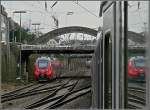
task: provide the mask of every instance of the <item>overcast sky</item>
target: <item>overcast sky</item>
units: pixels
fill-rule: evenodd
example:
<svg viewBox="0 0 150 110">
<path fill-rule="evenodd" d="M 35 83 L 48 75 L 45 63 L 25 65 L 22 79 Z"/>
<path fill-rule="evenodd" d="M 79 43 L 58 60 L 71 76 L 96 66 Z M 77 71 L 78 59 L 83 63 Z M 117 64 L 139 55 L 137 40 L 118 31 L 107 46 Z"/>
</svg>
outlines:
<svg viewBox="0 0 150 110">
<path fill-rule="evenodd" d="M 8 16 L 12 17 L 13 19 L 19 23 L 19 14 L 17 14 L 13 15 L 13 11 L 21 10 L 25 10 L 28 12 L 24 14 L 22 14 L 22 25 L 25 27 L 31 27 L 29 28 L 33 30 L 35 28 L 30 24 L 35 23 L 41 23 L 40 27 L 42 32 L 44 33 L 48 32 L 52 30 L 54 26 L 54 22 L 52 18 L 52 15 L 54 15 L 58 18 L 59 22 L 59 27 L 70 26 L 83 26 L 91 28 L 97 28 L 102 25 L 102 19 L 98 17 L 99 13 L 100 5 L 100 1 L 78 1 L 79 5 L 72 1 L 58 1 L 58 3 L 53 7 L 53 11 L 50 7 L 54 4 L 55 1 L 47 1 L 47 12 L 45 9 L 45 1 L 2 1 L 2 3 L 6 9 L 7 13 L 8 11 Z M 139 9 L 138 8 L 138 2 L 136 1 L 131 1 L 133 2 L 129 2 L 129 30 L 131 30 L 137 32 L 142 32 L 144 29 L 144 23 L 147 23 L 147 10 L 148 12 L 147 6 L 147 2 L 143 1 L 140 2 Z M 67 15 L 67 12 L 73 12 L 73 14 L 71 15 Z"/>
<path fill-rule="evenodd" d="M 6 12 L 7 10 L 9 16 L 19 23 L 19 14 L 14 14 L 13 16 L 13 11 L 21 10 L 25 10 L 28 12 L 24 14 L 22 14 L 22 25 L 26 27 L 31 27 L 31 29 L 33 29 L 35 28 L 31 25 L 29 24 L 34 23 L 41 23 L 40 28 L 43 28 L 40 30 L 44 33 L 49 32 L 54 26 L 54 22 L 51 16 L 54 15 L 58 18 L 59 22 L 59 27 L 70 26 L 83 26 L 93 28 L 98 28 L 101 24 L 102 23 L 100 18 L 97 16 L 99 15 L 100 1 L 78 1 L 79 5 L 76 4 L 76 2 L 70 1 L 58 1 L 58 3 L 52 8 L 54 9 L 49 8 L 54 4 L 55 1 L 47 1 L 47 12 L 45 9 L 45 1 L 2 1 L 2 3 L 6 9 Z M 73 14 L 71 15 L 67 15 L 67 12 L 73 12 Z"/>
<path fill-rule="evenodd" d="M 129 6 L 128 12 L 129 10 L 128 22 L 129 22 L 128 26 L 130 31 L 133 31 L 139 33 L 144 31 L 145 29 L 146 27 L 147 29 L 148 19 L 148 1 L 140 1 L 139 8 L 138 7 L 138 1 L 129 1 L 129 5 L 128 8 Z"/>
</svg>

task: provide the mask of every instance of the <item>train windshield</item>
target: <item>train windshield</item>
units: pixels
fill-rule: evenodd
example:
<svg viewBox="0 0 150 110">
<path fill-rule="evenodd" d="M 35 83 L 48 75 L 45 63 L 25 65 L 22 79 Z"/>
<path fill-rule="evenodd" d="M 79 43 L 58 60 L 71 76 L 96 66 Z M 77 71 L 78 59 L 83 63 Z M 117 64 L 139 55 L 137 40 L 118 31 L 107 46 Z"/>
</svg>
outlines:
<svg viewBox="0 0 150 110">
<path fill-rule="evenodd" d="M 47 68 L 48 66 L 48 61 L 46 60 L 39 60 L 38 63 L 39 68 Z"/>
<path fill-rule="evenodd" d="M 145 67 L 145 60 L 143 59 L 137 59 L 135 60 L 134 61 L 135 67 L 138 67 L 136 68 L 141 67 Z"/>
</svg>

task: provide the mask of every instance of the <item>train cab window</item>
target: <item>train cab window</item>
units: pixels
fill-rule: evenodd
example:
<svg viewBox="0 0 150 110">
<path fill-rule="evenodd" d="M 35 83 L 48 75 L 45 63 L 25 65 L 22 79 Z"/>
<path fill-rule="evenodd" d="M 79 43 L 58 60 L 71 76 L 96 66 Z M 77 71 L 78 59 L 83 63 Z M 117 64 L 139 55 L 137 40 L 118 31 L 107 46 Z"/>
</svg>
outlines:
<svg viewBox="0 0 150 110">
<path fill-rule="evenodd" d="M 134 61 L 134 63 L 135 67 L 140 68 L 145 67 L 145 60 L 143 59 L 138 59 Z"/>
<path fill-rule="evenodd" d="M 48 61 L 43 60 L 39 60 L 38 63 L 39 68 L 47 68 L 48 66 Z"/>
</svg>

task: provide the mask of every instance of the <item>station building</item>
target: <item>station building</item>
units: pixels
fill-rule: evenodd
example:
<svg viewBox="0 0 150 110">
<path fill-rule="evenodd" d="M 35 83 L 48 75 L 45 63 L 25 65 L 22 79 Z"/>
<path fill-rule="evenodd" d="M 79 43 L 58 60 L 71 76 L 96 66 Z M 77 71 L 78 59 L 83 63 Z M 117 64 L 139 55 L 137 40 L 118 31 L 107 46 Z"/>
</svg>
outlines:
<svg viewBox="0 0 150 110">
<path fill-rule="evenodd" d="M 4 44 L 6 44 L 9 39 L 9 23 L 7 15 L 8 15 L 6 11 L 5 12 L 5 8 L 1 5 L 1 14 L 0 12 L 1 20 L 1 27 L 2 37 L 2 41 L 0 41 Z"/>
</svg>

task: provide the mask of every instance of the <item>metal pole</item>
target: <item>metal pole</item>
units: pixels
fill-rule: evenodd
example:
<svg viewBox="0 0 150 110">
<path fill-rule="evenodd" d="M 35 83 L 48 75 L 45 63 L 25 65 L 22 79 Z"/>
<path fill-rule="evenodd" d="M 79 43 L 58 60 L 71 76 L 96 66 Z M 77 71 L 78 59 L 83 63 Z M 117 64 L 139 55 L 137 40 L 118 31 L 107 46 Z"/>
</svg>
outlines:
<svg viewBox="0 0 150 110">
<path fill-rule="evenodd" d="M 1 98 L 2 91 L 1 90 L 2 90 L 1 87 L 1 73 L 2 75 L 1 68 L 1 64 L 2 60 L 1 62 L 1 55 L 2 57 L 1 52 L 2 54 L 1 47 L 1 41 L 2 37 L 1 34 L 2 36 L 1 31 L 1 20 L 2 22 L 1 17 L 2 17 L 1 14 L 1 0 L 0 0 L 0 109 L 2 109 Z"/>
<path fill-rule="evenodd" d="M 147 73 L 146 76 L 146 109 L 150 109 L 150 73 L 149 75 L 150 71 L 149 68 L 150 70 L 150 48 L 149 50 L 150 46 L 150 1 L 148 1 L 148 14 L 147 12 L 148 16 L 148 30 L 147 28 L 148 34 L 146 34 L 147 36 L 146 37 L 148 42 L 147 43 L 148 46 L 147 51 L 147 62 L 146 62 L 148 66 L 147 65 L 148 68 L 146 72 Z"/>
<path fill-rule="evenodd" d="M 20 75 L 19 75 L 21 79 L 21 11 L 20 13 Z"/>
<path fill-rule="evenodd" d="M 12 37 L 12 42 L 15 42 L 14 31 L 15 33 L 14 25 L 14 21 L 13 24 L 13 30 L 12 34 L 13 38 Z"/>
<path fill-rule="evenodd" d="M 128 38 L 127 34 L 128 30 L 128 1 L 124 1 L 124 25 L 125 23 L 124 30 L 124 86 L 123 90 L 124 88 L 124 93 L 123 97 L 124 101 L 124 106 L 123 104 L 124 108 L 125 110 L 128 106 L 128 84 L 127 80 L 128 82 L 127 78 L 128 68 L 127 69 L 128 59 Z"/>
<path fill-rule="evenodd" d="M 36 25 L 38 25 L 38 29 L 39 31 L 39 27 L 40 23 L 34 23 L 31 25 L 35 25 L 35 33 L 36 37 L 38 37 L 37 32 Z"/>
<path fill-rule="evenodd" d="M 13 38 L 12 36 L 12 42 L 14 42 L 15 41 L 14 32 L 15 31 L 14 26 L 14 22 L 12 21 L 12 25 L 13 25 L 12 29 L 13 29 L 12 34 Z M 13 15 L 12 19 L 13 21 L 14 17 L 14 12 Z"/>
<path fill-rule="evenodd" d="M 20 13 L 20 36 L 19 40 L 20 44 L 20 53 L 19 58 L 20 56 L 19 60 L 20 58 L 20 66 L 19 64 L 20 68 L 19 72 L 20 71 L 19 73 L 21 78 L 21 13 L 26 13 L 26 11 L 15 11 L 12 13 Z M 20 79 L 20 78 L 19 77 L 19 79 Z"/>
<path fill-rule="evenodd" d="M 26 13 L 26 11 L 15 11 L 12 13 L 20 13 L 20 37 L 19 40 L 21 44 L 21 13 Z"/>
<path fill-rule="evenodd" d="M 20 14 L 20 44 L 21 42 L 21 12 Z"/>
<path fill-rule="evenodd" d="M 20 73 L 19 71 L 20 74 L 19 75 L 21 79 L 21 43 L 20 45 L 20 56 L 19 54 L 20 60 Z"/>
<path fill-rule="evenodd" d="M 35 36 L 36 34 L 36 24 L 35 26 Z"/>
<path fill-rule="evenodd" d="M 6 30 L 7 34 L 6 40 L 7 44 L 6 42 L 7 48 L 7 69 L 8 67 L 7 71 L 8 77 L 10 74 L 9 75 L 10 70 L 9 72 L 10 68 L 9 63 L 10 54 L 10 50 L 9 39 L 9 21 L 8 18 L 6 22 L 7 28 L 6 26 L 7 32 Z M 10 80 L 9 76 L 8 79 L 9 80 Z"/>
<path fill-rule="evenodd" d="M 38 26 L 38 30 L 37 35 L 38 33 L 38 39 L 39 37 L 39 24 Z"/>
</svg>

